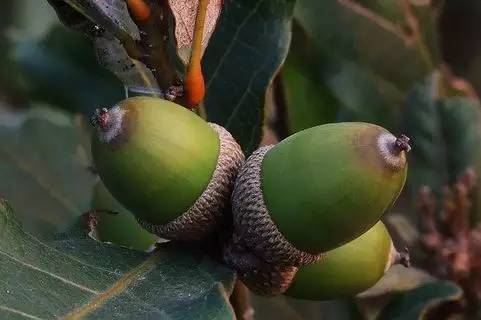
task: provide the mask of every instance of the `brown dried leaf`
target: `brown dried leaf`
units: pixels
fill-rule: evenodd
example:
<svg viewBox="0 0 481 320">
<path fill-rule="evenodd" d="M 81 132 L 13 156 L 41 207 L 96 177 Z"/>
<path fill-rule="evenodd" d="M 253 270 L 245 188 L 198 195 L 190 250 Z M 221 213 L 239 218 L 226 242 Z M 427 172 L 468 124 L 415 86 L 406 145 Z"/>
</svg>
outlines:
<svg viewBox="0 0 481 320">
<path fill-rule="evenodd" d="M 199 0 L 193 0 L 189 1 L 181 0 L 168 0 L 169 4 L 174 17 L 175 27 L 175 37 L 177 42 L 177 46 L 179 54 L 184 63 L 188 62 L 190 55 L 198 4 Z M 203 41 L 203 51 L 204 51 L 215 28 L 219 16 L 220 16 L 223 0 L 210 0 L 207 9 L 206 19 L 204 28 Z"/>
</svg>

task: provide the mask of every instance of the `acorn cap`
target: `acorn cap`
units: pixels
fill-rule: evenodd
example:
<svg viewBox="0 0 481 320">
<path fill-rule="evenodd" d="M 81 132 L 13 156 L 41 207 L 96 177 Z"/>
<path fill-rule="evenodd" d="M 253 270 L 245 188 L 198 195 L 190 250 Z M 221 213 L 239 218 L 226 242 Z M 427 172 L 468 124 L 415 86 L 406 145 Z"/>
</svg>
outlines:
<svg viewBox="0 0 481 320">
<path fill-rule="evenodd" d="M 284 236 L 277 228 L 270 215 L 265 204 L 263 194 L 261 187 L 261 165 L 265 155 L 273 146 L 266 146 L 258 149 L 249 157 L 239 173 L 232 195 L 232 202 L 234 231 L 235 235 L 246 247 L 251 249 L 253 254 L 258 256 L 268 263 L 277 266 L 298 266 L 308 264 L 317 261 L 321 255 L 304 252 L 298 249 L 289 241 Z"/>
<path fill-rule="evenodd" d="M 223 217 L 219 212 L 225 207 L 236 175 L 244 159 L 241 149 L 229 133 L 218 125 L 210 125 L 192 112 L 174 103 L 161 99 L 146 97 L 135 97 L 123 101 L 112 108 L 99 110 L 91 120 L 98 131 L 92 139 L 92 152 L 95 166 L 102 180 L 112 195 L 128 209 L 135 214 L 140 224 L 150 231 L 164 238 L 179 240 L 195 240 L 205 237 L 215 228 Z"/>
<path fill-rule="evenodd" d="M 245 159 L 240 147 L 230 133 L 225 129 L 217 124 L 209 123 L 210 126 L 218 133 L 220 141 L 220 152 L 216 167 L 209 183 L 202 194 L 188 210 L 173 220 L 165 224 L 157 225 L 138 218 L 139 223 L 147 230 L 162 237 L 175 240 L 190 241 L 200 239 L 209 234 L 212 234 L 222 221 L 225 208 L 229 201 L 236 177 Z"/>
<path fill-rule="evenodd" d="M 268 263 L 261 258 L 252 253 L 249 249 L 244 247 L 241 243 L 237 243 L 235 238 L 224 247 L 223 255 L 223 259 L 226 264 L 235 270 L 239 279 L 253 292 L 259 295 L 266 296 L 274 296 L 284 293 L 288 288 L 298 269 L 296 266 L 281 266 Z"/>
</svg>

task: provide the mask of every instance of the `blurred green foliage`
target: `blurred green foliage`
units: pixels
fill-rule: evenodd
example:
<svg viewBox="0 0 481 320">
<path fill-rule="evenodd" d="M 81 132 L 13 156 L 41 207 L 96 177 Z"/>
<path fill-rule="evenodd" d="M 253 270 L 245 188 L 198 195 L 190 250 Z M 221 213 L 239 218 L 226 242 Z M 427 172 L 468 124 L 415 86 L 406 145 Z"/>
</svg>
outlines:
<svg viewBox="0 0 481 320">
<path fill-rule="evenodd" d="M 445 184 L 452 183 L 467 167 L 479 164 L 479 101 L 466 91 L 454 94 L 442 90 L 439 79 L 449 80 L 445 71 L 448 66 L 456 75 L 468 78 L 477 93 L 481 94 L 481 48 L 480 41 L 481 4 L 473 0 L 446 0 L 430 1 L 388 0 L 304 0 L 238 1 L 225 1 L 224 14 L 206 52 L 204 63 L 208 90 L 205 105 L 208 119 L 227 125 L 248 152 L 256 148 L 261 138 L 266 103 L 274 105 L 266 110 L 279 111 L 277 104 L 281 98 L 287 109 L 276 116 L 291 133 L 320 124 L 337 121 L 365 121 L 377 123 L 396 133 L 406 133 L 413 139 L 408 182 L 409 196 L 404 195 L 393 210 L 413 218 L 414 197 L 421 185 L 428 185 L 439 194 Z M 29 229 L 44 235 L 86 210 L 93 178 L 87 169 L 89 162 L 87 134 L 82 122 L 71 113 L 90 114 L 94 108 L 111 105 L 125 96 L 123 84 L 111 73 L 99 66 L 92 43 L 86 37 L 61 25 L 47 1 L 29 0 L 2 0 L 0 8 L 0 138 L 4 141 L 0 151 L 0 194 L 9 200 Z M 371 315 L 381 314 L 378 319 L 420 319 L 433 303 L 458 300 L 459 288 L 445 282 L 435 282 L 415 290 L 399 289 L 395 294 L 383 292 Z M 366 313 L 359 305 L 363 301 L 301 302 L 282 297 L 274 299 L 255 298 L 255 305 L 259 320 L 282 314 L 291 319 L 329 318 L 342 319 L 362 319 Z M 276 73 L 283 92 L 274 92 L 274 104 L 269 100 L 266 92 Z M 42 109 L 38 105 L 48 105 L 58 110 Z"/>
</svg>

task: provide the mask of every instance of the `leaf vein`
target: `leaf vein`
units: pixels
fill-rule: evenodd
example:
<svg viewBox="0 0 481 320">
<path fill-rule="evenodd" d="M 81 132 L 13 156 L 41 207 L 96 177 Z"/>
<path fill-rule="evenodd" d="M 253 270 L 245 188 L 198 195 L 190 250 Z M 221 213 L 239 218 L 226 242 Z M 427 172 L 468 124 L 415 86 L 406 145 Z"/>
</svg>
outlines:
<svg viewBox="0 0 481 320">
<path fill-rule="evenodd" d="M 0 151 L 0 153 L 4 155 L 7 159 L 10 158 L 11 162 L 15 164 L 17 168 L 23 171 L 30 176 L 33 180 L 37 182 L 39 186 L 45 190 L 50 196 L 62 206 L 70 212 L 76 215 L 81 211 L 74 205 L 73 205 L 64 197 L 51 188 L 49 187 L 48 183 L 45 182 L 43 178 L 38 175 L 36 170 L 33 170 L 29 164 L 25 161 L 19 157 L 17 157 L 9 153 Z"/>
<path fill-rule="evenodd" d="M 6 306 L 0 305 L 0 310 L 1 310 L 19 315 L 24 317 L 28 319 L 39 320 L 43 320 L 43 319 L 38 317 L 16 309 L 10 308 Z"/>
<path fill-rule="evenodd" d="M 5 252 L 0 250 L 0 254 L 26 267 L 39 272 L 43 273 L 47 275 L 63 282 L 67 284 L 78 288 L 84 291 L 94 294 L 98 294 L 99 292 L 91 289 L 80 284 L 78 284 L 61 276 L 58 275 L 42 269 L 31 264 L 21 260 Z"/>
<path fill-rule="evenodd" d="M 124 292 L 127 288 L 138 280 L 140 276 L 144 275 L 150 272 L 155 264 L 160 258 L 160 251 L 157 251 L 130 272 L 126 274 L 112 285 L 109 289 L 97 294 L 94 298 L 84 305 L 78 308 L 61 318 L 65 320 L 74 320 L 81 319 L 88 314 L 96 310 L 112 298 Z"/>
<path fill-rule="evenodd" d="M 248 15 L 246 15 L 242 22 L 238 25 L 237 29 L 231 39 L 231 40 L 219 61 L 216 68 L 213 73 L 206 86 L 207 90 L 209 89 L 211 82 L 215 79 L 220 68 L 223 64 L 226 58 L 230 53 L 232 50 L 235 43 L 236 42 L 240 32 L 242 29 L 253 15 L 257 12 L 257 10 L 264 1 L 265 0 L 259 0 L 255 7 L 250 11 Z"/>
</svg>

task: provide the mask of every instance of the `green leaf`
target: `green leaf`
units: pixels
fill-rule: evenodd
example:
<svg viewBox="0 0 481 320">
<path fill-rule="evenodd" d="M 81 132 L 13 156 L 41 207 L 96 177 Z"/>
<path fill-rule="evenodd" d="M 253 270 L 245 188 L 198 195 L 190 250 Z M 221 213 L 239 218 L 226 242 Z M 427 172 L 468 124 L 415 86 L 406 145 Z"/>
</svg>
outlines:
<svg viewBox="0 0 481 320">
<path fill-rule="evenodd" d="M 449 178 L 449 182 L 453 183 L 467 168 L 473 165 L 477 150 L 480 143 L 479 127 L 480 123 L 479 102 L 471 99 L 460 97 L 452 97 L 438 101 L 443 127 L 443 137 L 446 145 L 447 161 L 447 167 Z"/>
<path fill-rule="evenodd" d="M 353 300 L 314 301 L 305 300 L 292 298 L 282 295 L 274 297 L 263 297 L 253 295 L 252 300 L 255 311 L 256 319 L 296 320 L 321 319 L 332 320 L 365 320 L 359 308 Z"/>
<path fill-rule="evenodd" d="M 94 177 L 88 170 L 89 163 L 86 152 L 79 144 L 79 138 L 72 116 L 46 109 L 35 108 L 27 114 L 3 114 L 0 123 L 0 193 L 1 197 L 8 199 L 16 210 L 19 217 L 28 229 L 47 235 L 51 234 L 55 229 L 66 224 L 77 217 L 89 208 Z"/>
<path fill-rule="evenodd" d="M 289 133 L 291 134 L 318 125 L 335 121 L 340 104 L 332 92 L 324 82 L 319 71 L 319 67 L 316 54 L 312 44 L 298 25 L 294 23 L 293 30 L 292 43 L 286 61 L 283 66 L 281 72 L 287 107 Z"/>
<path fill-rule="evenodd" d="M 381 78 L 388 82 L 393 83 L 404 89 L 408 89 L 413 81 L 420 80 L 429 69 L 419 52 L 417 46 L 406 41 L 405 36 L 398 25 L 399 21 L 392 21 L 368 8 L 361 7 L 354 1 L 348 1 L 328 0 L 324 1 L 310 0 L 300 0 L 296 9 L 296 17 L 309 36 L 320 49 L 343 60 L 347 60 L 371 70 Z M 404 17 L 403 13 L 400 8 L 399 16 Z"/>
<path fill-rule="evenodd" d="M 427 185 L 436 192 L 440 192 L 443 185 L 453 183 L 463 171 L 474 164 L 477 147 L 480 143 L 479 124 L 480 119 L 479 108 L 479 103 L 470 99 L 461 97 L 437 98 L 437 75 L 434 74 L 422 83 L 415 86 L 407 98 L 404 119 L 404 127 L 406 134 L 413 140 L 408 182 L 413 192 L 417 192 L 420 186 Z"/>
<path fill-rule="evenodd" d="M 429 312 L 443 304 L 448 302 L 459 301 L 462 297 L 462 290 L 452 282 L 441 281 L 429 283 L 415 289 L 395 295 L 387 306 L 382 311 L 377 320 L 403 320 L 424 319 Z"/>
<path fill-rule="evenodd" d="M 86 38 L 57 24 L 40 42 L 30 42 L 18 43 L 15 52 L 15 59 L 20 66 L 23 77 L 28 87 L 32 100 L 47 103 L 72 111 L 82 111 L 85 115 L 89 115 L 97 108 L 114 104 L 123 97 L 123 88 L 121 83 L 111 74 L 99 66 L 92 47 Z"/>
<path fill-rule="evenodd" d="M 399 124 L 400 107 L 404 98 L 404 90 L 411 86 L 412 82 L 421 79 L 427 71 L 416 47 L 407 45 L 403 35 L 396 23 L 388 22 L 394 29 L 386 28 L 385 25 L 365 14 L 366 8 L 360 13 L 355 2 L 330 0 L 320 2 L 313 0 L 303 0 L 298 3 L 295 13 L 297 20 L 314 46 L 317 58 L 317 65 L 310 66 L 320 74 L 325 84 L 342 106 L 338 120 L 343 121 L 365 121 L 379 124 L 395 132 Z"/>
<path fill-rule="evenodd" d="M 438 108 L 435 99 L 436 92 L 432 77 L 428 77 L 424 82 L 414 86 L 407 97 L 404 112 L 404 122 L 402 127 L 406 134 L 411 138 L 413 147 L 410 157 L 410 161 L 408 175 L 408 184 L 415 195 L 422 185 L 428 185 L 438 193 L 448 178 L 444 148 L 446 148 L 442 140 L 442 124 Z"/>
<path fill-rule="evenodd" d="M 86 236 L 77 238 L 70 235 L 65 235 L 57 240 L 49 242 L 43 242 L 23 230 L 5 201 L 0 201 L 0 277 L 3 281 L 0 285 L 0 318 L 14 318 L 51 319 L 55 318 L 74 319 L 224 319 L 233 318 L 233 313 L 228 301 L 233 285 L 233 273 L 224 267 L 198 253 L 168 245 L 161 247 L 150 255 L 106 244 L 99 243 Z"/>
<path fill-rule="evenodd" d="M 258 146 L 261 136 L 266 90 L 272 79 L 286 57 L 290 41 L 291 19 L 295 0 L 266 0 L 262 1 L 254 0 L 241 1 L 237 0 L 224 0 L 222 15 L 203 58 L 203 68 L 206 80 L 207 93 L 204 102 L 209 121 L 223 125 L 229 130 L 241 145 L 245 152 L 250 153 Z"/>
</svg>

